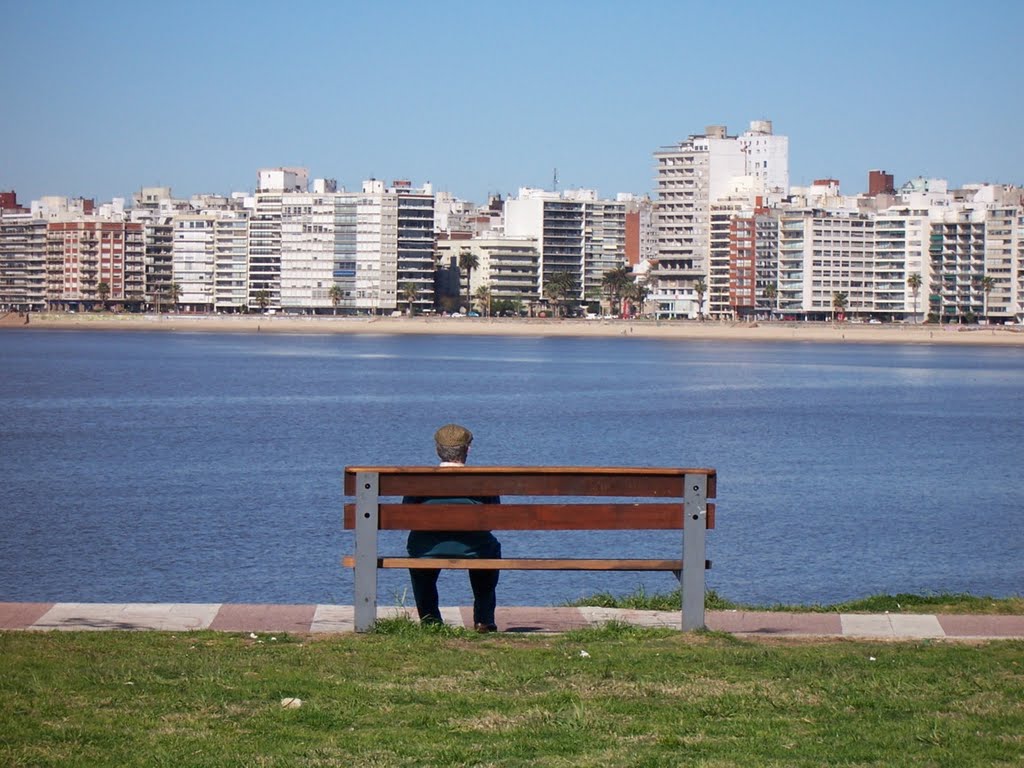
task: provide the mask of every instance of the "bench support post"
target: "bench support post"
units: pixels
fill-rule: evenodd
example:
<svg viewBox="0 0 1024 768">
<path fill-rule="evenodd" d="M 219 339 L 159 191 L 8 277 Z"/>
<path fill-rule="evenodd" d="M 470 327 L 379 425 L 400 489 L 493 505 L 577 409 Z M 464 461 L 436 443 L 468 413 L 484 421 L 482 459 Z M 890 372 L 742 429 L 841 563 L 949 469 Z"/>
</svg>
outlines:
<svg viewBox="0 0 1024 768">
<path fill-rule="evenodd" d="M 376 620 L 378 539 L 379 521 L 379 475 L 375 472 L 357 473 L 355 544 L 354 591 L 354 623 L 356 632 L 365 632 L 371 630 Z"/>
<path fill-rule="evenodd" d="M 707 506 L 707 477 L 703 474 L 686 474 L 684 503 L 685 507 L 685 521 L 683 535 L 683 568 L 681 582 L 682 604 L 682 631 L 705 629 L 705 578 L 706 556 Z"/>
</svg>

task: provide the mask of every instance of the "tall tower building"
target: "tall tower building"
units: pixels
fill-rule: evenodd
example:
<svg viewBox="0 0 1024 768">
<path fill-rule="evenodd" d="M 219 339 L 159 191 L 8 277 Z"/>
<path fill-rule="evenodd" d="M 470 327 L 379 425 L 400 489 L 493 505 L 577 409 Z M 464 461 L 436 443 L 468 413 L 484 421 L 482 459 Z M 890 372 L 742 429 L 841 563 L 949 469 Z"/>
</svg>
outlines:
<svg viewBox="0 0 1024 768">
<path fill-rule="evenodd" d="M 696 316 L 699 302 L 694 287 L 699 280 L 710 281 L 716 307 L 725 307 L 728 281 L 724 275 L 714 273 L 712 264 L 713 228 L 717 234 L 722 258 L 727 258 L 728 221 L 721 209 L 713 226 L 712 205 L 728 198 L 736 205 L 737 180 L 746 179 L 740 186 L 746 190 L 746 203 L 753 205 L 755 196 L 778 199 L 789 192 L 788 155 L 788 137 L 774 135 L 771 121 L 760 120 L 751 122 L 749 130 L 739 136 L 729 136 L 725 126 L 709 126 L 703 134 L 692 135 L 678 144 L 662 148 L 655 152 L 657 193 L 655 205 L 655 226 L 657 234 L 657 267 L 652 271 L 653 285 L 652 299 L 662 316 Z"/>
</svg>

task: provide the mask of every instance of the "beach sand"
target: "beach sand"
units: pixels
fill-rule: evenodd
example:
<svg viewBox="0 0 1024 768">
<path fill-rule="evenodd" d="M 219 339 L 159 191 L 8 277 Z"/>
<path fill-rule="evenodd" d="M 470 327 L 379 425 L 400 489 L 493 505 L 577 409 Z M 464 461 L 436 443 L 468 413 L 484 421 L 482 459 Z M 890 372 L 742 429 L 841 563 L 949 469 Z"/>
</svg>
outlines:
<svg viewBox="0 0 1024 768">
<path fill-rule="evenodd" d="M 14 312 L 0 318 L 0 327 L 15 329 L 103 330 L 223 333 L 362 334 L 420 334 L 517 336 L 618 337 L 716 341 L 774 342 L 783 341 L 846 343 L 959 344 L 1024 346 L 1024 326 L 952 326 L 842 323 L 778 322 L 745 323 L 688 321 L 479 318 L 413 317 L 370 317 L 156 314 L 142 315 L 99 313 L 34 313 L 28 324 Z"/>
</svg>

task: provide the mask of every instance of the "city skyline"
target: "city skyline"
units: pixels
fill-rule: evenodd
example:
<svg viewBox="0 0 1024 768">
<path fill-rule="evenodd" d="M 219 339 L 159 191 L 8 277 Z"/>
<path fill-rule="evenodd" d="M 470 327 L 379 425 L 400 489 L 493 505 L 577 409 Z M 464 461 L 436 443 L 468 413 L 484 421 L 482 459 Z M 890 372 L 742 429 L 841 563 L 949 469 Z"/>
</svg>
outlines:
<svg viewBox="0 0 1024 768">
<path fill-rule="evenodd" d="M 918 176 L 945 178 L 954 186 L 975 182 L 1024 184 L 1024 150 L 1014 132 L 1024 114 L 1017 92 L 1015 35 L 1024 20 L 1024 5 L 999 1 L 972 15 L 950 2 L 863 3 L 854 14 L 798 3 L 781 8 L 742 2 L 712 9 L 689 3 L 524 3 L 488 9 L 454 2 L 384 6 L 302 2 L 284 10 L 268 4 L 178 4 L 173 12 L 116 1 L 100 7 L 58 2 L 6 5 L 0 39 L 13 65 L 3 96 L 8 117 L 0 126 L 5 159 L 0 169 L 0 189 L 14 189 L 23 203 L 49 194 L 110 200 L 149 186 L 170 186 L 177 196 L 254 190 L 257 167 L 300 166 L 353 190 L 366 178 L 408 178 L 474 202 L 527 187 L 559 188 L 592 188 L 608 198 L 619 192 L 654 193 L 654 152 L 719 123 L 740 134 L 752 119 L 769 119 L 790 141 L 790 182 L 799 187 L 819 178 L 839 178 L 845 193 L 865 191 L 869 169 L 886 169 L 900 183 Z"/>
</svg>

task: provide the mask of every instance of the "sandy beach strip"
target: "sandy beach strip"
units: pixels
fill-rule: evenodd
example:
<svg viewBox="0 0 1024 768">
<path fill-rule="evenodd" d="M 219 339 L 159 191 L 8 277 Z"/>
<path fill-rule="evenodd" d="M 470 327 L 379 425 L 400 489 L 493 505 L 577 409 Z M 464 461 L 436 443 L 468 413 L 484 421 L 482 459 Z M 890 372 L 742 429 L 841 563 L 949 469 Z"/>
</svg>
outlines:
<svg viewBox="0 0 1024 768">
<path fill-rule="evenodd" d="M 0 327 L 15 329 L 152 331 L 198 333 L 387 334 L 473 335 L 533 337 L 620 337 L 701 341 L 871 343 L 876 344 L 958 344 L 1024 346 L 1024 326 L 937 326 L 931 325 L 792 322 L 786 321 L 753 323 L 603 319 L 596 320 L 564 319 L 409 317 L 294 316 L 167 314 L 35 313 L 27 324 L 13 312 L 0 319 Z"/>
</svg>

